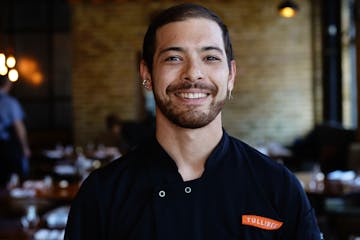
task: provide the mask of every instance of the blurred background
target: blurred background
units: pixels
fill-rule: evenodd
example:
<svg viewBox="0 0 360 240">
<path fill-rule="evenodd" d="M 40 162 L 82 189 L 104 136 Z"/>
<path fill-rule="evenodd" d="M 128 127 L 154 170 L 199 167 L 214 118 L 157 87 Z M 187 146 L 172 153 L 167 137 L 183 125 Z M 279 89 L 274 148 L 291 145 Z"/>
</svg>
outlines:
<svg viewBox="0 0 360 240">
<path fill-rule="evenodd" d="M 151 94 L 143 90 L 138 72 L 143 36 L 151 17 L 160 10 L 179 2 L 174 0 L 42 0 L 5 0 L 0 2 L 0 52 L 7 58 L 14 57 L 15 61 L 3 74 L 12 78 L 13 86 L 10 94 L 19 101 L 25 113 L 25 122 L 31 153 L 29 175 L 13 174 L 6 186 L 0 192 L 0 239 L 28 239 L 29 235 L 38 239 L 56 239 L 61 236 L 68 205 L 76 192 L 80 181 L 92 170 L 101 166 L 123 154 L 153 131 L 154 100 Z M 360 108 L 359 51 L 360 3 L 356 0 L 266 0 L 239 1 L 235 0 L 210 0 L 206 1 L 194 1 L 212 9 L 220 15 L 229 28 L 237 63 L 238 73 L 232 99 L 225 106 L 223 114 L 223 126 L 232 135 L 248 143 L 274 159 L 284 164 L 299 177 L 316 209 L 321 227 L 327 239 L 356 239 L 360 234 L 360 136 L 358 112 Z M 279 10 L 284 6 L 289 8 L 286 16 L 281 16 Z"/>
</svg>

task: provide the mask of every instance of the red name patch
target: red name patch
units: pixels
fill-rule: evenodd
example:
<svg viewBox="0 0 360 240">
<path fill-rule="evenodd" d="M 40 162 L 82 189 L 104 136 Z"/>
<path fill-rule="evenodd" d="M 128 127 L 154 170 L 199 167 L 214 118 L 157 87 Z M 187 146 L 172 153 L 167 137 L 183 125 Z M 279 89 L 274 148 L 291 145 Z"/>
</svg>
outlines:
<svg viewBox="0 0 360 240">
<path fill-rule="evenodd" d="M 283 222 L 260 216 L 254 215 L 243 215 L 242 218 L 242 224 L 245 225 L 251 226 L 267 230 L 276 230 L 280 228 L 283 224 Z"/>
</svg>

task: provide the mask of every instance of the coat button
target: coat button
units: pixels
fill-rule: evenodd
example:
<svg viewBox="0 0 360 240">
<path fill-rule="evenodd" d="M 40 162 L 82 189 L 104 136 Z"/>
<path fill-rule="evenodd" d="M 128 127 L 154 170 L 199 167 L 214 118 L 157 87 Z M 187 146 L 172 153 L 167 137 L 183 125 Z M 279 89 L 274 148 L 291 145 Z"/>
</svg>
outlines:
<svg viewBox="0 0 360 240">
<path fill-rule="evenodd" d="M 159 196 L 162 198 L 166 196 L 164 195 L 166 195 L 164 190 L 160 190 L 162 191 L 159 191 Z"/>
<path fill-rule="evenodd" d="M 189 193 L 187 194 L 191 193 L 191 190 L 193 190 L 189 187 L 185 187 L 185 193 Z"/>
</svg>

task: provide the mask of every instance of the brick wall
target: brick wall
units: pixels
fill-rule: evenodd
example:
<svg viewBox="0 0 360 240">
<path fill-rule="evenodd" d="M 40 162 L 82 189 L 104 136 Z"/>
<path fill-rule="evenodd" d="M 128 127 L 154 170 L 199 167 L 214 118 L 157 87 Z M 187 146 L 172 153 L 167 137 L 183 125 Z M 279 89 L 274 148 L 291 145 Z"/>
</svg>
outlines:
<svg viewBox="0 0 360 240">
<path fill-rule="evenodd" d="M 253 144 L 262 141 L 274 140 L 287 144 L 296 137 L 303 134 L 313 126 L 314 118 L 312 82 L 313 78 L 310 5 L 309 1 L 301 1 L 301 10 L 295 18 L 291 19 L 280 18 L 275 10 L 279 0 L 255 0 L 251 1 L 205 1 L 201 3 L 214 10 L 223 18 L 230 30 L 237 61 L 238 75 L 233 97 L 226 105 L 223 114 L 224 127 L 233 135 Z M 89 4 L 77 3 L 72 5 L 73 67 L 73 90 L 75 143 L 80 144 L 90 142 L 103 127 L 105 115 L 110 112 L 117 112 L 123 119 L 137 120 L 141 113 L 139 101 L 140 97 L 137 60 L 150 14 L 158 9 L 170 5 L 168 1 L 142 4 L 138 2 L 132 3 Z"/>
</svg>

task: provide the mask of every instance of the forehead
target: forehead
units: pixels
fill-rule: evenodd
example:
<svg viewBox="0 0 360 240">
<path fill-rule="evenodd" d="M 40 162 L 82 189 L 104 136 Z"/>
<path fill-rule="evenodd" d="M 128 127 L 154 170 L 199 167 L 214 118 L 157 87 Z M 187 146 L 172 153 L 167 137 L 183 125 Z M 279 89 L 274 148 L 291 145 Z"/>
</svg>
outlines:
<svg viewBox="0 0 360 240">
<path fill-rule="evenodd" d="M 203 18 L 190 18 L 188 19 L 169 23 L 159 28 L 156 33 L 156 51 L 160 49 L 172 46 L 186 47 L 187 46 L 195 46 L 214 45 L 224 50 L 224 44 L 222 35 L 222 31 L 218 24 L 214 21 L 209 19 Z"/>
</svg>

